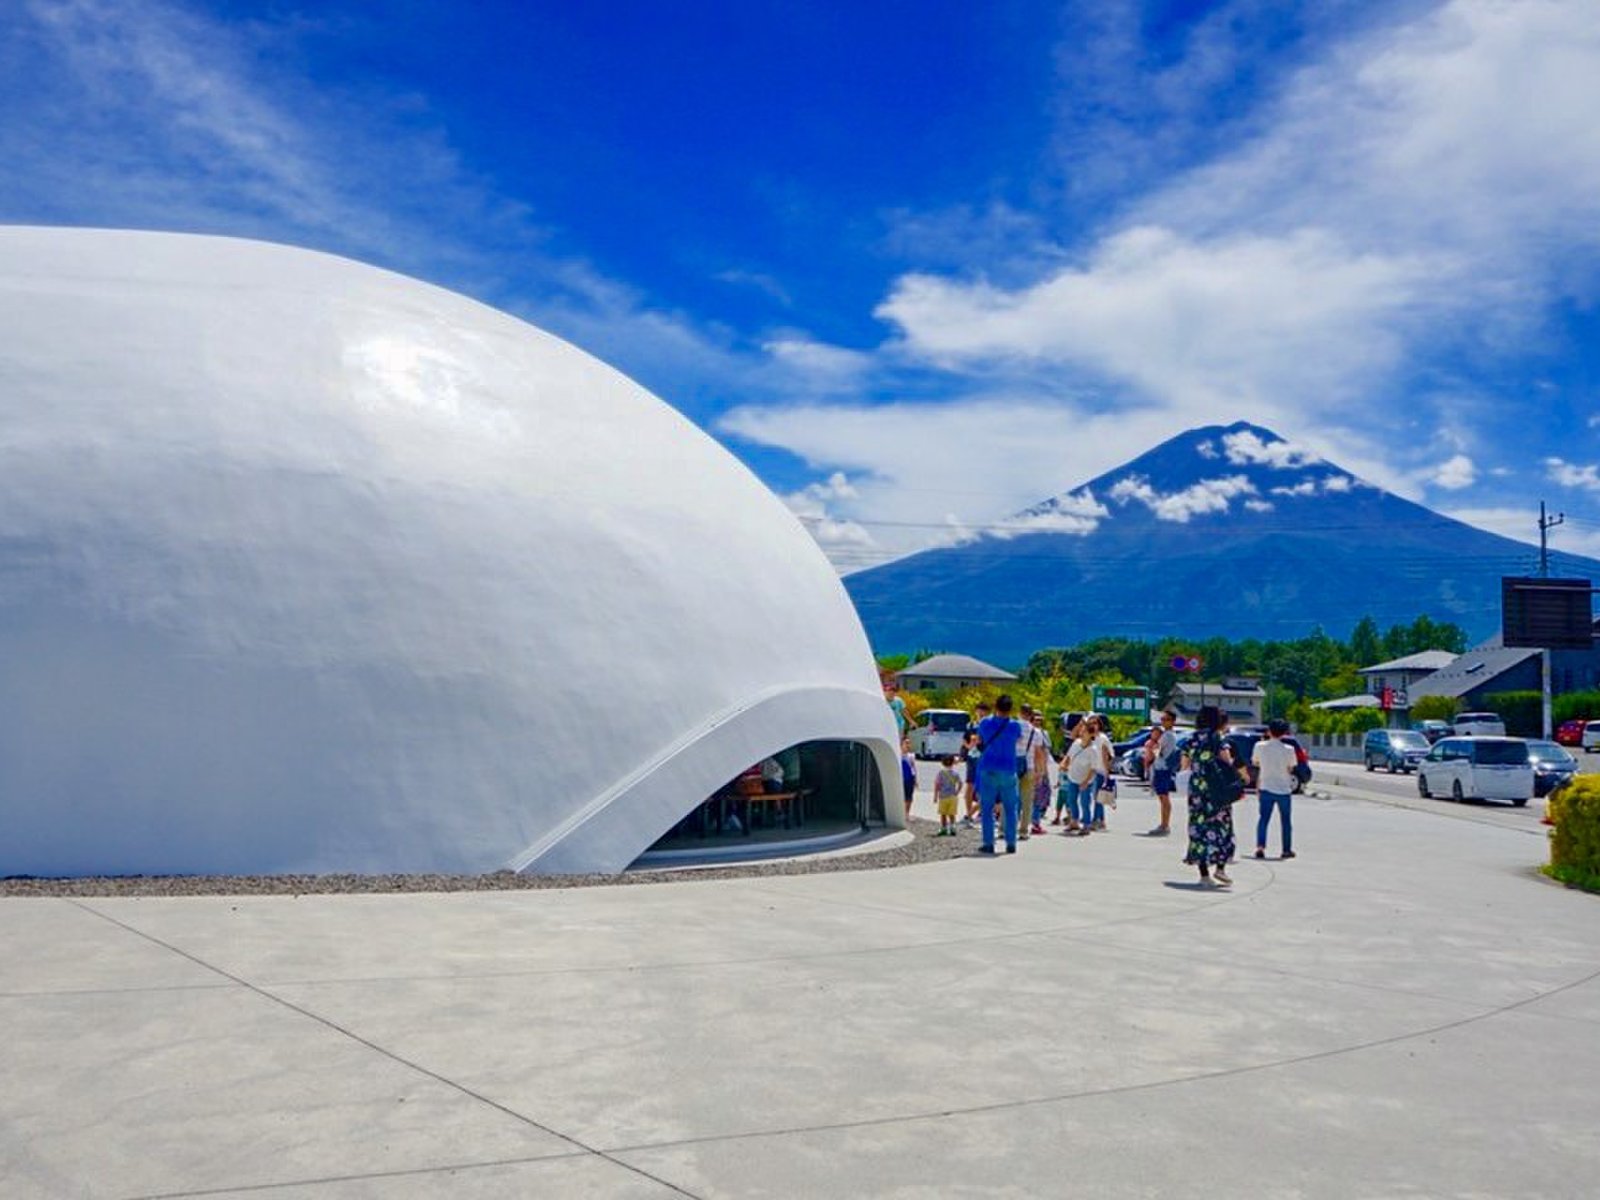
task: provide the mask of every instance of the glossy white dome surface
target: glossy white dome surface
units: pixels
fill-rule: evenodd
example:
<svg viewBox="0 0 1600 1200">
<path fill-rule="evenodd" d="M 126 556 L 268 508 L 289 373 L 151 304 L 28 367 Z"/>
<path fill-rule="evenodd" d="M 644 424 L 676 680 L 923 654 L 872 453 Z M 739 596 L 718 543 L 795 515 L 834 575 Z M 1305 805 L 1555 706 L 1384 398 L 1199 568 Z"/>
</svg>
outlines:
<svg viewBox="0 0 1600 1200">
<path fill-rule="evenodd" d="M 871 747 L 886 797 L 898 796 L 893 729 L 859 620 L 830 566 L 795 517 L 732 456 L 668 406 L 599 361 L 521 321 L 450 292 L 337 257 L 235 239 L 118 231 L 0 228 L 0 874 L 352 871 L 618 871 L 727 779 L 767 754 L 808 739 L 857 740 Z"/>
</svg>

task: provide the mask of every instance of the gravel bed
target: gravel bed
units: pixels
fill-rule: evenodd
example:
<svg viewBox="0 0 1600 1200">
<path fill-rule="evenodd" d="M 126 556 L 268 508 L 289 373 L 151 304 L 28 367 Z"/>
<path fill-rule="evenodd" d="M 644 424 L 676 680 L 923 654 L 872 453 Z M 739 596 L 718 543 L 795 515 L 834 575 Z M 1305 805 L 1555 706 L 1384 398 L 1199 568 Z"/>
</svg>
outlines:
<svg viewBox="0 0 1600 1200">
<path fill-rule="evenodd" d="M 558 888 L 689 882 L 757 876 L 805 875 L 899 867 L 975 854 L 978 843 L 977 830 L 964 828 L 958 838 L 937 837 L 937 823 L 914 817 L 909 824 L 914 840 L 885 850 L 774 861 L 760 861 L 690 869 L 644 870 L 613 874 L 559 875 L 522 875 L 507 870 L 478 875 L 426 874 L 349 874 L 238 876 L 143 876 L 0 879 L 0 897 L 108 897 L 397 893 L 535 890 Z"/>
</svg>

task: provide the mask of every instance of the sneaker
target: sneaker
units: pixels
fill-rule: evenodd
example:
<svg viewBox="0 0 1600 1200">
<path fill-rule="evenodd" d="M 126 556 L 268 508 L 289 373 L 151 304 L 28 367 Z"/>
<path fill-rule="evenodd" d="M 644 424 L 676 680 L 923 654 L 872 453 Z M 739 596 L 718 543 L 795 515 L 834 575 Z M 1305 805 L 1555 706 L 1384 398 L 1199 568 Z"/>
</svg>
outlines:
<svg viewBox="0 0 1600 1200">
<path fill-rule="evenodd" d="M 1258 847 L 1254 852 L 1254 859 L 1261 860 L 1265 858 L 1265 849 Z"/>
<path fill-rule="evenodd" d="M 1006 854 L 1013 854 L 1017 853 L 1017 846 L 1013 844 L 1007 846 L 1005 850 Z"/>
<path fill-rule="evenodd" d="M 1220 885 L 1224 887 L 1231 886 L 1232 879 L 1220 869 L 1213 872 L 1213 879 Z"/>
<path fill-rule="evenodd" d="M 1282 859 L 1292 859 L 1296 857 L 1296 853 L 1291 850 L 1285 850 L 1280 857 Z"/>
<path fill-rule="evenodd" d="M 1038 835 L 1045 835 L 1045 830 L 1042 825 L 1036 822 L 1031 826 L 1030 833 Z"/>
<path fill-rule="evenodd" d="M 994 855 L 996 851 L 994 844 L 985 844 L 978 847 L 978 854 Z"/>
<path fill-rule="evenodd" d="M 1094 831 L 1105 831 L 1107 827 L 1104 820 L 1096 820 L 1091 827 Z"/>
<path fill-rule="evenodd" d="M 1053 825 L 1059 825 L 1063 822 L 1059 814 L 1052 818 L 1050 824 Z"/>
<path fill-rule="evenodd" d="M 1209 875 L 1199 877 L 1199 886 L 1213 889 L 1222 887 L 1224 885 Z"/>
</svg>

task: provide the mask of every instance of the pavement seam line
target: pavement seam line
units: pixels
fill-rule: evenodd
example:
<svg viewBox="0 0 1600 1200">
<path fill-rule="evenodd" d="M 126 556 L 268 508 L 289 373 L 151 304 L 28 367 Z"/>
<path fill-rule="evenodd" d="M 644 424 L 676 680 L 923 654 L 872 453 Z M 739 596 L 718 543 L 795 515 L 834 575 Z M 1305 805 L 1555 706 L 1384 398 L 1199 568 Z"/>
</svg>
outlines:
<svg viewBox="0 0 1600 1200">
<path fill-rule="evenodd" d="M 555 1138 L 583 1152 L 638 1175 L 691 1200 L 703 1200 L 693 1193 L 632 1164 L 616 1159 L 605 1151 L 543 1124 L 531 1117 L 440 1073 L 390 1050 L 319 1014 L 230 972 L 162 939 L 137 928 L 76 899 L 69 899 L 69 903 L 133 935 L 156 945 L 228 980 L 269 1002 L 279 1005 L 377 1053 L 395 1063 L 434 1080 L 460 1094 L 496 1110 L 512 1119 Z"/>
<path fill-rule="evenodd" d="M 1124 1095 L 1239 1077 L 1341 1057 L 1451 1031 L 1513 1012 L 1600 979 L 1600 968 L 1586 976 L 1537 995 L 1445 1023 L 1366 1042 L 1263 1063 L 1221 1069 L 1177 1078 L 1019 1099 L 890 1116 L 687 1138 L 660 1142 L 609 1147 L 609 1153 L 623 1155 L 691 1146 L 819 1133 L 838 1132 L 972 1116 L 1110 1096 Z"/>
<path fill-rule="evenodd" d="M 447 1164 L 436 1166 L 313 1177 L 264 1183 L 237 1185 L 172 1192 L 148 1193 L 123 1198 L 126 1200 L 196 1200 L 203 1197 L 244 1193 L 260 1193 L 296 1187 L 313 1187 L 340 1183 L 403 1178 L 450 1172 L 537 1163 L 578 1160 L 594 1157 L 590 1152 L 574 1150 L 543 1155 Z"/>
</svg>

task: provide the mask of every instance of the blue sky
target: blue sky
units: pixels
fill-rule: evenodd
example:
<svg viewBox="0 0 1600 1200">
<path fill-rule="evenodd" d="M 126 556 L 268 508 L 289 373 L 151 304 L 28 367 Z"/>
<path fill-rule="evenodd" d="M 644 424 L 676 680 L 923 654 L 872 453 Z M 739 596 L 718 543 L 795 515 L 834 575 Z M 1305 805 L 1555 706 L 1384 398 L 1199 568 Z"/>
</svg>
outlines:
<svg viewBox="0 0 1600 1200">
<path fill-rule="evenodd" d="M 523 316 L 617 365 L 709 430 L 791 502 L 844 570 L 980 525 L 1084 481 L 1190 426 L 1248 418 L 1379 484 L 1499 532 L 1529 537 L 1540 498 L 1569 514 L 1553 545 L 1600 554 L 1600 9 L 1591 0 L 1166 3 L 610 3 L 203 3 L 184 0 L 12 0 L 0 17 L 0 221 L 149 227 L 262 237 L 347 254 L 452 287 Z"/>
</svg>

